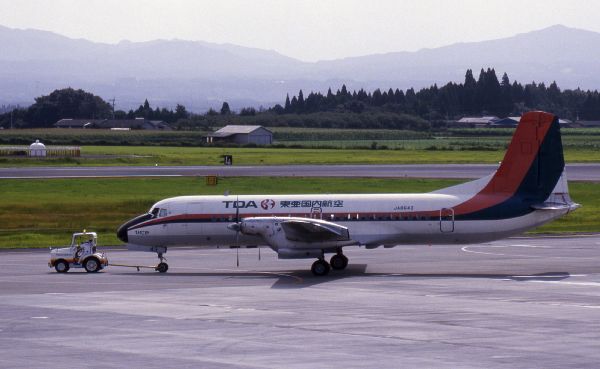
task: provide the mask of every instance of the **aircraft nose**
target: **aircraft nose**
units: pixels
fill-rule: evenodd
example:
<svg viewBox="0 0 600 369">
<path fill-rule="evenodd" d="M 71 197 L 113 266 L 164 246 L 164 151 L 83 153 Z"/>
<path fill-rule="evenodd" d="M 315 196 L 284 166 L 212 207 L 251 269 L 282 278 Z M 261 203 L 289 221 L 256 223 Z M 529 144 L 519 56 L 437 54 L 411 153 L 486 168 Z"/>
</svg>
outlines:
<svg viewBox="0 0 600 369">
<path fill-rule="evenodd" d="M 128 243 L 128 232 L 129 228 L 152 218 L 152 214 L 147 213 L 134 218 L 128 221 L 120 226 L 117 231 L 117 236 L 122 242 L 127 243 Z"/>
<path fill-rule="evenodd" d="M 128 227 L 126 227 L 127 222 L 118 228 L 117 233 L 117 238 L 123 242 L 126 243 L 128 242 L 128 237 L 127 233 Z"/>
</svg>

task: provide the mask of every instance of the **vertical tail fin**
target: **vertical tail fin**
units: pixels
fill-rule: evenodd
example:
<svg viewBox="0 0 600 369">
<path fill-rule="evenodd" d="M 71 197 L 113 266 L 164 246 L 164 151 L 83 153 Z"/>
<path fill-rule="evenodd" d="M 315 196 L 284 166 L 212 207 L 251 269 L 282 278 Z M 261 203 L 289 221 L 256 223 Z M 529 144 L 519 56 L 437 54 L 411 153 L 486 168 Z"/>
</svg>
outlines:
<svg viewBox="0 0 600 369">
<path fill-rule="evenodd" d="M 557 117 L 551 114 L 542 112 L 530 112 L 523 115 L 501 164 L 495 175 L 489 183 L 489 191 L 497 193 L 517 193 L 529 197 L 534 197 L 540 201 L 545 200 L 553 190 L 564 169 L 564 161 L 560 129 Z"/>
<path fill-rule="evenodd" d="M 532 211 L 532 206 L 544 202 L 550 195 L 557 184 L 564 169 L 564 159 L 558 118 L 552 114 L 541 112 L 528 112 L 523 115 L 517 128 L 502 162 L 499 168 L 484 188 L 467 201 L 455 207 L 455 214 L 463 219 L 493 219 L 520 216 Z"/>
</svg>

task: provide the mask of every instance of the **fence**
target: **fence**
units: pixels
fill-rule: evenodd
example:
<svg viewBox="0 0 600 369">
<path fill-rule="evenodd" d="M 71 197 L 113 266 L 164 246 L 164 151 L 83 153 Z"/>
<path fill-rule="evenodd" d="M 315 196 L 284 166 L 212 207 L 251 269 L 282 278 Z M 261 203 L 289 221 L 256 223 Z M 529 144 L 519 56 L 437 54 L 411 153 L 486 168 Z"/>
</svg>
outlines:
<svg viewBox="0 0 600 369">
<path fill-rule="evenodd" d="M 81 148 L 73 146 L 48 146 L 44 149 L 36 148 L 31 148 L 27 146 L 0 146 L 0 156 L 7 156 L 30 157 L 40 158 L 47 157 L 81 157 Z M 45 150 L 45 155 L 41 155 L 39 154 Z"/>
</svg>

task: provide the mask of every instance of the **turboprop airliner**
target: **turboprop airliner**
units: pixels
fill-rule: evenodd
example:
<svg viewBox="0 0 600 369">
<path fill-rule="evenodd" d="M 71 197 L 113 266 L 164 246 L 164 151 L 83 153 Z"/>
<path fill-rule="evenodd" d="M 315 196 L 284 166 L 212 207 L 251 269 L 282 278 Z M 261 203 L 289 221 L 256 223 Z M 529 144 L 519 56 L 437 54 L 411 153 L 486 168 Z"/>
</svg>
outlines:
<svg viewBox="0 0 600 369">
<path fill-rule="evenodd" d="M 336 194 L 184 196 L 165 199 L 154 204 L 148 212 L 125 223 L 117 231 L 118 236 L 132 250 L 156 252 L 160 261 L 155 270 L 166 273 L 168 267 L 163 256 L 171 246 L 196 246 L 202 248 L 231 248 L 268 246 L 282 259 L 308 258 L 316 259 L 310 268 L 314 274 L 320 276 L 328 274 L 330 269 L 343 270 L 348 264 L 348 259 L 343 253 L 344 247 L 361 246 L 370 249 L 381 246 L 390 247 L 412 244 L 462 244 L 488 242 L 519 234 L 560 217 L 579 207 L 569 196 L 565 170 L 559 123 L 556 116 L 543 112 L 528 112 L 523 115 L 502 162 L 496 172 L 480 179 L 424 194 Z M 328 263 L 325 258 L 326 254 L 333 254 Z"/>
</svg>

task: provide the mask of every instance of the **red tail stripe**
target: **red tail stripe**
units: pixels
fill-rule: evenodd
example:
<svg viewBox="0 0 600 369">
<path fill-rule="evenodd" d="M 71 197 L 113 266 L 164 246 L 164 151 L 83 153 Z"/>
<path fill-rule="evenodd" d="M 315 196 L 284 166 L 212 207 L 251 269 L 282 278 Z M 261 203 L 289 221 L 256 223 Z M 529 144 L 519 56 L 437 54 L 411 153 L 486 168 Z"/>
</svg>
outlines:
<svg viewBox="0 0 600 369">
<path fill-rule="evenodd" d="M 457 215 L 470 213 L 496 205 L 512 197 L 525 177 L 538 153 L 540 147 L 555 118 L 553 114 L 541 112 L 530 112 L 523 115 L 502 162 L 494 176 L 486 186 L 472 198 L 454 208 Z"/>
</svg>

